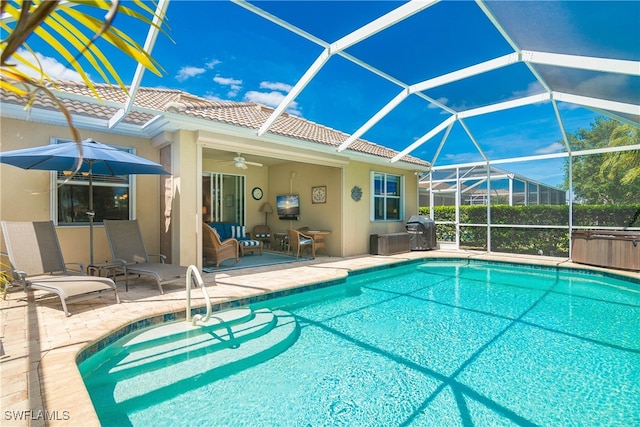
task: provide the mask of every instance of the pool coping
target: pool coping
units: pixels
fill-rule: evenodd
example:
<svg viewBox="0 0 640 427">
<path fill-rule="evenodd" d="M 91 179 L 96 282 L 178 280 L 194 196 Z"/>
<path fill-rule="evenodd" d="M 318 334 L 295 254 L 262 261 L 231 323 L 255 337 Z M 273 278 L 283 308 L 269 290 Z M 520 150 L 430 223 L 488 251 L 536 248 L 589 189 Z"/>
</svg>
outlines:
<svg viewBox="0 0 640 427">
<path fill-rule="evenodd" d="M 103 297 L 76 306 L 86 308 L 82 310 L 71 308 L 73 316 L 66 318 L 57 304 L 19 302 L 13 298 L 2 303 L 3 339 L 9 358 L 0 358 L 0 373 L 3 385 L 2 398 L 4 425 L 28 426 L 81 424 L 85 426 L 100 425 L 76 363 L 83 351 L 130 324 L 170 313 L 185 313 L 184 290 L 166 292 L 163 296 L 157 295 L 157 286 L 135 286 L 127 293 L 120 291 L 123 302 L 118 305 Z M 322 283 L 344 281 L 349 273 L 357 274 L 379 268 L 389 268 L 424 259 L 452 258 L 513 263 L 594 271 L 618 277 L 630 278 L 634 283 L 640 283 L 640 273 L 607 269 L 573 263 L 564 258 L 541 257 L 466 251 L 437 250 L 425 252 L 413 252 L 388 256 L 366 256 L 343 258 L 318 258 L 314 260 L 272 269 L 262 267 L 205 275 L 203 279 L 210 295 L 216 299 L 215 304 L 223 304 L 238 301 L 264 300 L 268 294 L 279 295 L 305 290 Z M 18 411 L 25 420 L 7 419 L 6 411 Z M 191 305 L 195 308 L 204 307 L 204 299 Z"/>
</svg>

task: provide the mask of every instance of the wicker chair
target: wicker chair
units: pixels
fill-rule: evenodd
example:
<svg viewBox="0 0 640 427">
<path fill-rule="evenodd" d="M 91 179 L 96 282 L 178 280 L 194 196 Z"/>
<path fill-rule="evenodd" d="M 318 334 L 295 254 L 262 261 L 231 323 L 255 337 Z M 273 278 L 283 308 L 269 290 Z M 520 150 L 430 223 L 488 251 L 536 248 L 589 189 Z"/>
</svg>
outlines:
<svg viewBox="0 0 640 427">
<path fill-rule="evenodd" d="M 222 242 L 217 232 L 213 228 L 206 224 L 203 224 L 203 254 L 205 259 L 205 263 L 215 263 L 216 267 L 219 267 L 221 262 L 228 259 L 236 259 L 236 264 L 239 260 L 239 242 L 234 238 L 229 238 Z"/>
<path fill-rule="evenodd" d="M 311 248 L 312 258 L 315 258 L 315 243 L 312 237 L 304 234 L 297 230 L 289 229 L 287 230 L 288 236 L 288 248 L 287 252 L 296 250 L 296 258 L 298 258 L 305 248 Z"/>
</svg>

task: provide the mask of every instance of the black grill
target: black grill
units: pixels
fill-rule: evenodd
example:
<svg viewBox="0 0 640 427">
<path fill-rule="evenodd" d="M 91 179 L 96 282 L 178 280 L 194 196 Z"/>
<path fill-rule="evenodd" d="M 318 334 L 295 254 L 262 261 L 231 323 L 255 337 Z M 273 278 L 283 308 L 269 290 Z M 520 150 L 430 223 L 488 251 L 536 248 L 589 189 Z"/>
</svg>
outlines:
<svg viewBox="0 0 640 427">
<path fill-rule="evenodd" d="M 410 236 L 410 250 L 428 250 L 437 249 L 436 229 L 434 221 L 430 217 L 419 216 L 411 216 L 406 225 L 406 229 Z"/>
</svg>

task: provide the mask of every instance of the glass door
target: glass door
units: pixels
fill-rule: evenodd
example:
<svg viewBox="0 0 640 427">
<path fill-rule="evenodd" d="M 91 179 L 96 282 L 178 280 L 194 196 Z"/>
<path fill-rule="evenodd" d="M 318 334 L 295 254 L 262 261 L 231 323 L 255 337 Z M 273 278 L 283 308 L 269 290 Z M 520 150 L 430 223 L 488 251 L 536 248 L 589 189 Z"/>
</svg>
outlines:
<svg viewBox="0 0 640 427">
<path fill-rule="evenodd" d="M 226 222 L 237 223 L 241 225 L 245 225 L 245 175 L 233 175 L 210 172 L 204 172 L 202 179 L 202 212 L 203 222 Z"/>
</svg>

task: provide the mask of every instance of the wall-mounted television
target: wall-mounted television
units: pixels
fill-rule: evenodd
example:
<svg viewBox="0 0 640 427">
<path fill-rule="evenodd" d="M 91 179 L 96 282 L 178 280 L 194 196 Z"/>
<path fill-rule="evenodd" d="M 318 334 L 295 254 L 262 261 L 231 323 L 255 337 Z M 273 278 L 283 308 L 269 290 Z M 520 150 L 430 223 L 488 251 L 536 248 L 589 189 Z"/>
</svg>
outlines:
<svg viewBox="0 0 640 427">
<path fill-rule="evenodd" d="M 276 198 L 276 207 L 278 216 L 282 219 L 286 219 L 297 220 L 300 213 L 300 204 L 299 195 L 278 195 Z"/>
</svg>

